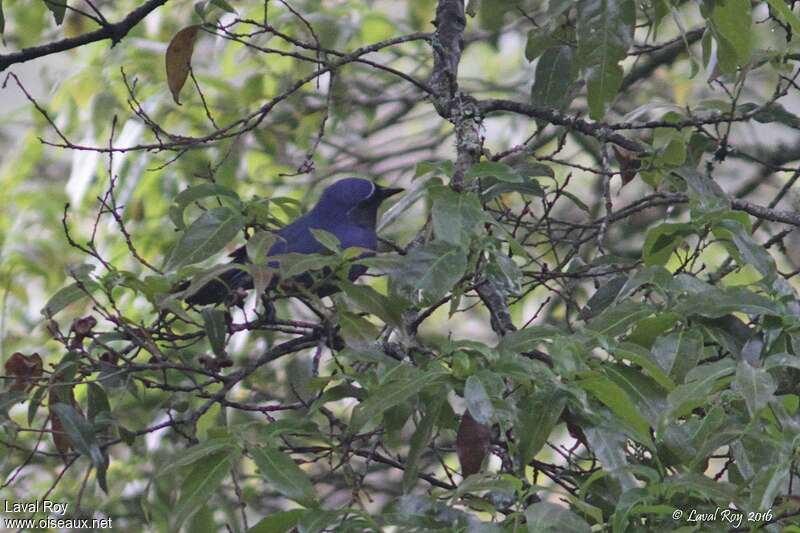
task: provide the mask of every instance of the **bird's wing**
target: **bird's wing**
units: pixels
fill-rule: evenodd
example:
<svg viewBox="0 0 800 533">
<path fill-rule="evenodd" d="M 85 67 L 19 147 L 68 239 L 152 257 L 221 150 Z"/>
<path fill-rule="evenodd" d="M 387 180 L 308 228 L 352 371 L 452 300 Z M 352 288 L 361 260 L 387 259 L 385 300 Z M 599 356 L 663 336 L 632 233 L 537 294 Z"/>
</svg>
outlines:
<svg viewBox="0 0 800 533">
<path fill-rule="evenodd" d="M 290 253 L 295 253 L 306 254 L 326 252 L 326 248 L 319 243 L 311 232 L 310 228 L 317 228 L 323 226 L 307 214 L 288 225 L 275 232 L 277 239 L 268 252 L 268 256 Z"/>
</svg>

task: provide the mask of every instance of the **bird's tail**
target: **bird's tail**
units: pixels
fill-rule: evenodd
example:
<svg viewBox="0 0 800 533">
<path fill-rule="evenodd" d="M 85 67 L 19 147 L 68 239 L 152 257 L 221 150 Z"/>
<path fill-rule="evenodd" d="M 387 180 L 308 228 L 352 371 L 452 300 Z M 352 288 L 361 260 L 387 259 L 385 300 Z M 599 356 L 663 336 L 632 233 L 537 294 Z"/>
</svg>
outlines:
<svg viewBox="0 0 800 533">
<path fill-rule="evenodd" d="M 253 280 L 249 273 L 238 268 L 225 271 L 216 278 L 203 286 L 195 293 L 187 298 L 185 301 L 191 305 L 202 305 L 217 304 L 223 302 L 228 295 L 235 290 L 240 288 L 245 289 L 249 289 L 253 288 Z"/>
</svg>

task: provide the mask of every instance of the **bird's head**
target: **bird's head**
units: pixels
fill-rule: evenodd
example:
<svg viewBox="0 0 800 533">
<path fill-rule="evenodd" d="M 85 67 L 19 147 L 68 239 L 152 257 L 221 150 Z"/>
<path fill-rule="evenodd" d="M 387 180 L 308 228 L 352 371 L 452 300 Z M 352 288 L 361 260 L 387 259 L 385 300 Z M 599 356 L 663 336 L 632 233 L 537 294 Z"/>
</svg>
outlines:
<svg viewBox="0 0 800 533">
<path fill-rule="evenodd" d="M 403 189 L 382 187 L 369 180 L 358 178 L 347 178 L 338 181 L 328 187 L 324 190 L 315 210 L 327 216 L 334 216 L 338 218 L 345 217 L 356 224 L 374 228 L 376 223 L 377 210 L 382 202 L 391 196 L 403 191 Z"/>
</svg>

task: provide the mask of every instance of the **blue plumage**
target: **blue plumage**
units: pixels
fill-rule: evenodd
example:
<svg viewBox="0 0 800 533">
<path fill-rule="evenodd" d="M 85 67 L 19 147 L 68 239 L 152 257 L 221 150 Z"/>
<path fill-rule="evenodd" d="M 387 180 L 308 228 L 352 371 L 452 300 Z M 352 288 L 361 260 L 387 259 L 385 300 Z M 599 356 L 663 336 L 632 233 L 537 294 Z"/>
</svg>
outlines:
<svg viewBox="0 0 800 533">
<path fill-rule="evenodd" d="M 266 255 L 272 256 L 290 253 L 308 254 L 326 252 L 325 247 L 316 240 L 310 229 L 324 230 L 339 238 L 342 248 L 357 247 L 375 251 L 377 246 L 376 224 L 378 208 L 385 199 L 403 190 L 381 187 L 368 180 L 357 178 L 348 178 L 339 181 L 326 188 L 317 204 L 308 213 L 275 232 L 277 239 Z M 225 272 L 219 278 L 207 284 L 187 299 L 187 303 L 201 305 L 221 303 L 231 291 L 240 288 L 249 289 L 253 287 L 253 280 L 247 272 L 238 269 Z M 248 260 L 245 247 L 241 247 L 231 254 L 235 263 L 246 264 Z M 366 271 L 366 267 L 356 265 L 351 268 L 349 276 L 353 281 Z"/>
</svg>

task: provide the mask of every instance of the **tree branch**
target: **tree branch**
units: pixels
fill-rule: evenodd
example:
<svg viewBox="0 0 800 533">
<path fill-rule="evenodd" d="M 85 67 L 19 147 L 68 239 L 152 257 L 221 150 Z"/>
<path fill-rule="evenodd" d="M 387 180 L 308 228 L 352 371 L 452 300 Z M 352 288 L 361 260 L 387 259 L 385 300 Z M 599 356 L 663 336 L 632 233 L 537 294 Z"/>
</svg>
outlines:
<svg viewBox="0 0 800 533">
<path fill-rule="evenodd" d="M 450 108 L 450 100 L 458 91 L 457 74 L 463 46 L 463 34 L 466 24 L 463 0 L 441 0 L 437 6 L 434 24 L 436 28 L 432 40 L 434 66 L 430 81 L 430 86 L 436 94 L 434 98 L 434 104 L 442 117 L 447 118 Z"/>
<path fill-rule="evenodd" d="M 430 85 L 435 93 L 433 102 L 438 114 L 454 124 L 456 140 L 456 155 L 455 170 L 451 182 L 451 187 L 456 190 L 462 189 L 465 172 L 474 164 L 480 161 L 483 150 L 482 124 L 483 120 L 482 103 L 470 95 L 458 90 L 457 73 L 463 47 L 463 34 L 466 24 L 463 0 L 440 0 L 437 6 L 435 23 L 436 29 L 431 42 L 433 47 L 434 65 Z M 476 287 L 476 291 L 490 312 L 492 328 L 499 337 L 516 329 L 511 319 L 505 295 L 489 280 L 485 280 Z"/>
<path fill-rule="evenodd" d="M 456 154 L 455 171 L 450 184 L 454 189 L 459 190 L 462 186 L 464 174 L 471 165 L 479 161 L 483 150 L 482 127 L 483 118 L 476 99 L 458 90 L 457 73 L 463 47 L 463 34 L 466 24 L 463 0 L 440 0 L 437 6 L 434 24 L 436 28 L 431 43 L 433 48 L 434 64 L 430 85 L 435 94 L 433 98 L 433 104 L 440 116 L 450 121 L 455 126 L 456 146 Z"/>
<path fill-rule="evenodd" d="M 482 113 L 486 114 L 499 111 L 512 112 L 547 121 L 552 124 L 566 127 L 602 141 L 610 142 L 633 152 L 641 153 L 646 150 L 641 144 L 609 129 L 604 123 L 592 123 L 576 117 L 563 114 L 551 109 L 536 106 L 516 101 L 496 99 L 487 99 L 479 102 L 479 107 Z"/>
<path fill-rule="evenodd" d="M 130 13 L 123 19 L 117 23 L 104 25 L 97 30 L 76 37 L 64 39 L 43 45 L 26 48 L 10 54 L 0 55 L 0 72 L 17 63 L 22 63 L 34 59 L 72 49 L 88 44 L 108 39 L 112 39 L 112 47 L 125 37 L 129 31 L 150 13 L 170 0 L 150 0 Z"/>
<path fill-rule="evenodd" d="M 659 67 L 671 64 L 682 54 L 687 52 L 687 45 L 692 45 L 699 41 L 705 32 L 705 28 L 699 28 L 688 32 L 683 36 L 653 53 L 650 60 L 634 67 L 624 79 L 619 92 L 623 92 L 639 81 L 650 77 Z"/>
<path fill-rule="evenodd" d="M 762 206 L 747 201 L 734 198 L 730 200 L 732 209 L 745 212 L 759 219 L 791 225 L 800 227 L 800 213 L 792 211 L 782 210 Z M 666 199 L 671 203 L 685 203 L 689 201 L 688 195 L 678 193 L 657 193 L 654 197 L 659 196 Z"/>
</svg>

